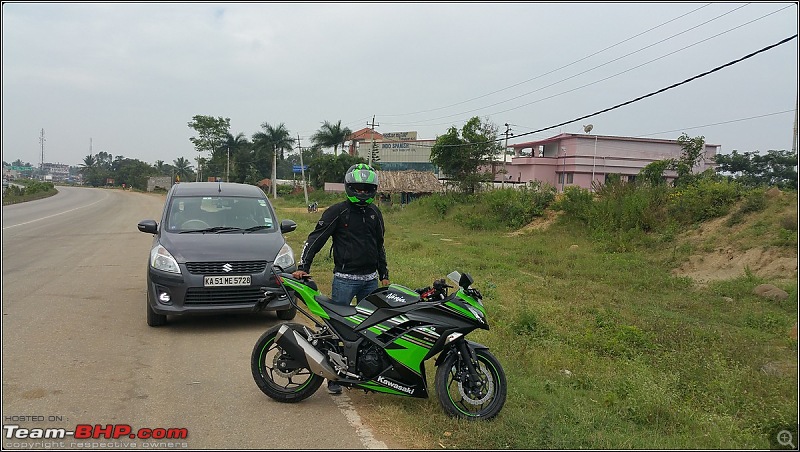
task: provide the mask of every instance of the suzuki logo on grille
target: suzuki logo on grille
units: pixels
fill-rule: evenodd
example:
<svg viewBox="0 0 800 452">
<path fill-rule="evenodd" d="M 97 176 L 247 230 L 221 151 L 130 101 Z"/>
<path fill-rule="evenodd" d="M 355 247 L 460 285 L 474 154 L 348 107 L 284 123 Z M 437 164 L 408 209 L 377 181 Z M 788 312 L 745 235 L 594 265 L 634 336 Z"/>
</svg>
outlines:
<svg viewBox="0 0 800 452">
<path fill-rule="evenodd" d="M 232 265 L 228 263 L 227 263 L 221 268 L 226 272 L 231 272 L 233 269 Z"/>
</svg>

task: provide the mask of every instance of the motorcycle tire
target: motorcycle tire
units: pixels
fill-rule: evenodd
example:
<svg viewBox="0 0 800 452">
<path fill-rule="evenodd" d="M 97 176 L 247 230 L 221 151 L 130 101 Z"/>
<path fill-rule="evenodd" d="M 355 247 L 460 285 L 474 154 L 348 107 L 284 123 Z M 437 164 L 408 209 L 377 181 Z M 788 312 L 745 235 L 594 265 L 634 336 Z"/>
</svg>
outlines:
<svg viewBox="0 0 800 452">
<path fill-rule="evenodd" d="M 302 401 L 316 392 L 323 382 L 324 378 L 313 373 L 307 368 L 286 369 L 280 368 L 280 362 L 290 362 L 291 358 L 277 345 L 275 341 L 278 330 L 283 324 L 279 324 L 269 329 L 263 333 L 254 346 L 251 356 L 251 371 L 255 382 L 262 392 L 276 401 L 290 403 Z M 297 331 L 302 331 L 302 326 L 298 324 L 287 323 L 286 325 Z"/>
<path fill-rule="evenodd" d="M 484 386 L 477 392 L 469 392 L 466 380 L 460 376 L 466 374 L 465 365 L 457 353 L 450 353 L 437 369 L 435 379 L 435 388 L 439 402 L 446 413 L 452 417 L 474 420 L 487 420 L 497 416 L 506 401 L 507 389 L 505 373 L 499 361 L 486 349 L 476 349 L 477 367 Z"/>
</svg>

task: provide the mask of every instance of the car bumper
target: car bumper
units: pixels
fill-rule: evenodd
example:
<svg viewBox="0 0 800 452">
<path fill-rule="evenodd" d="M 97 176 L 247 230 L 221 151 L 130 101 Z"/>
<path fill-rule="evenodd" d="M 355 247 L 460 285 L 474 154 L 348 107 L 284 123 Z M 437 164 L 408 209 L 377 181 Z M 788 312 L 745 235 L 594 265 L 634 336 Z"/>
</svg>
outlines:
<svg viewBox="0 0 800 452">
<path fill-rule="evenodd" d="M 275 286 L 275 282 L 268 270 L 260 273 L 251 274 L 251 283 L 247 286 L 203 287 L 204 275 L 190 274 L 185 266 L 181 265 L 182 275 L 177 275 L 148 268 L 147 288 L 148 292 L 148 303 L 156 313 L 164 315 L 251 312 L 265 310 L 284 310 L 292 307 L 288 299 L 282 292 L 280 288 Z M 273 294 L 265 299 L 263 287 L 271 287 Z M 295 267 L 285 270 L 293 273 Z"/>
</svg>

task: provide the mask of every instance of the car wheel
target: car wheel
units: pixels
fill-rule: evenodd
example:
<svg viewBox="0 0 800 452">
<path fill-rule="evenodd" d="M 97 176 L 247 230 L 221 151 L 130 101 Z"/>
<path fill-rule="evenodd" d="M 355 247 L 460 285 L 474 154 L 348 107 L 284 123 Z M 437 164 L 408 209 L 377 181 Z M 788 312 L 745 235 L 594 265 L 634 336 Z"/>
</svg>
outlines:
<svg viewBox="0 0 800 452">
<path fill-rule="evenodd" d="M 147 324 L 151 327 L 162 326 L 166 324 L 167 319 L 166 315 L 156 313 L 152 308 L 149 302 L 146 302 L 147 316 Z"/>
<path fill-rule="evenodd" d="M 286 310 L 282 310 L 276 311 L 276 314 L 279 320 L 291 320 L 296 316 L 296 312 L 297 312 L 296 308 L 292 307 L 292 308 Z"/>
</svg>

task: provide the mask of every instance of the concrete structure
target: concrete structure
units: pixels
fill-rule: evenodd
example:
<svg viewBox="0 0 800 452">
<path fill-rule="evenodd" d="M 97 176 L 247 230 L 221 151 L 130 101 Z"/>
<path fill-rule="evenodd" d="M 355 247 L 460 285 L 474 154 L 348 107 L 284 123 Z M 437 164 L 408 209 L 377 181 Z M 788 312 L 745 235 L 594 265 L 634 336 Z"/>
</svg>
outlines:
<svg viewBox="0 0 800 452">
<path fill-rule="evenodd" d="M 54 182 L 61 182 L 66 181 L 69 177 L 69 172 L 70 166 L 66 164 L 54 163 L 43 163 L 41 167 L 43 175 L 45 176 L 45 180 L 47 180 Z M 47 176 L 50 176 L 49 180 Z"/>
<path fill-rule="evenodd" d="M 165 176 L 161 177 L 149 177 L 147 184 L 147 192 L 153 192 L 157 188 L 165 190 L 169 190 L 173 184 L 171 176 Z"/>
<path fill-rule="evenodd" d="M 620 174 L 623 181 L 633 181 L 638 173 L 646 166 L 654 161 L 680 158 L 683 150 L 676 140 L 653 139 L 565 133 L 541 140 L 514 144 L 508 147 L 514 151 L 514 157 L 506 161 L 505 181 L 512 183 L 526 183 L 532 180 L 537 180 L 551 184 L 561 192 L 566 186 L 575 185 L 584 188 L 591 188 L 592 181 L 605 182 L 607 175 L 611 173 Z M 698 173 L 710 168 L 714 168 L 713 159 L 721 145 L 705 144 L 705 154 L 693 171 Z M 664 173 L 668 180 L 672 180 L 677 176 L 672 170 Z M 495 164 L 495 169 L 500 172 L 503 160 Z M 502 181 L 503 173 L 498 173 L 494 181 Z"/>
</svg>

